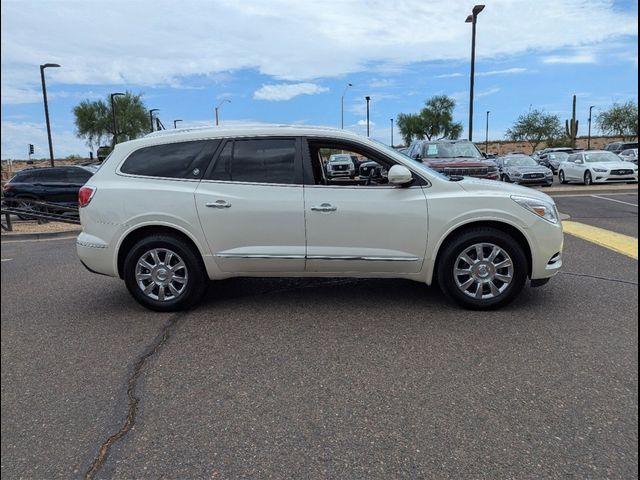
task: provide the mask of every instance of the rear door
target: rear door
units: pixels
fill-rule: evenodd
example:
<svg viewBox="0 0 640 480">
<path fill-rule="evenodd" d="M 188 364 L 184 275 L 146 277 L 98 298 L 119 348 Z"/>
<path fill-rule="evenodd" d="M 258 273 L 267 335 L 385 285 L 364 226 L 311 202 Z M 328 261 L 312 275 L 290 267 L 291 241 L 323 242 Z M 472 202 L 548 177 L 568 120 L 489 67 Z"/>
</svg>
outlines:
<svg viewBox="0 0 640 480">
<path fill-rule="evenodd" d="M 300 139 L 291 137 L 246 138 L 227 140 L 209 168 L 195 193 L 196 207 L 206 239 L 216 262 L 222 271 L 238 273 L 247 272 L 300 272 L 304 270 L 305 260 L 305 230 Z"/>
</svg>

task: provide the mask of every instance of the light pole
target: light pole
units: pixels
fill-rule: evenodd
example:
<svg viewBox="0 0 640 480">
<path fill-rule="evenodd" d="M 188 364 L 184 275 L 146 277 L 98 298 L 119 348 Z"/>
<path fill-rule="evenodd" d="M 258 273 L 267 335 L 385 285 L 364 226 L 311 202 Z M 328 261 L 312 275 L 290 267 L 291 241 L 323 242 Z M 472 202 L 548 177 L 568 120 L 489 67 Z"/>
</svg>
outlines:
<svg viewBox="0 0 640 480">
<path fill-rule="evenodd" d="M 219 124 L 219 110 L 221 107 L 225 102 L 230 103 L 232 102 L 228 99 L 224 99 L 219 102 L 219 103 L 215 108 L 215 125 L 218 126 Z"/>
<path fill-rule="evenodd" d="M 110 96 L 111 105 L 112 113 L 113 128 L 114 134 L 113 147 L 114 145 L 114 148 L 117 143 L 118 135 L 116 119 L 115 106 L 114 97 L 117 96 L 123 96 L 126 94 L 122 93 L 111 93 Z"/>
<path fill-rule="evenodd" d="M 490 111 L 486 111 L 486 123 L 485 142 L 485 154 L 488 154 L 488 133 L 489 117 Z"/>
<path fill-rule="evenodd" d="M 369 112 L 369 108 L 370 96 L 366 96 L 365 98 L 366 102 L 366 123 L 367 133 L 367 137 L 369 137 L 370 133 L 370 123 L 369 116 L 370 118 Z"/>
<path fill-rule="evenodd" d="M 177 122 L 181 122 L 184 120 L 178 119 L 173 121 L 174 127 L 175 130 L 177 128 L 176 124 L 177 126 Z"/>
<path fill-rule="evenodd" d="M 592 110 L 595 106 L 594 107 L 593 105 L 589 107 L 588 130 L 588 139 L 587 150 L 590 150 L 591 138 L 591 134 L 592 114 Z"/>
<path fill-rule="evenodd" d="M 54 165 L 54 156 L 53 152 L 51 132 L 47 98 L 46 87 L 44 72 L 44 68 L 55 67 L 60 67 L 60 64 L 47 63 L 40 66 L 40 70 L 42 86 L 44 105 L 46 123 L 48 139 L 48 143 L 50 156 L 50 161 L 52 168 Z"/>
<path fill-rule="evenodd" d="M 483 5 L 475 5 L 472 10 L 472 14 L 467 17 L 465 21 L 467 23 L 472 23 L 472 41 L 471 56 L 470 79 L 470 93 L 469 116 L 469 133 L 468 137 L 469 141 L 472 141 L 473 135 L 473 111 L 474 89 L 475 63 L 475 53 L 476 31 L 477 15 L 486 7 Z"/>
<path fill-rule="evenodd" d="M 341 97 L 341 128 L 344 129 L 344 96 L 345 96 L 348 89 L 348 88 L 353 86 L 352 83 L 348 83 L 345 88 L 343 93 Z"/>
<path fill-rule="evenodd" d="M 149 110 L 150 129 L 150 133 L 154 131 L 153 112 L 158 111 L 161 109 L 154 108 Z"/>
<path fill-rule="evenodd" d="M 390 145 L 393 149 L 393 127 L 394 119 L 392 118 L 390 119 L 391 127 L 391 141 Z"/>
</svg>

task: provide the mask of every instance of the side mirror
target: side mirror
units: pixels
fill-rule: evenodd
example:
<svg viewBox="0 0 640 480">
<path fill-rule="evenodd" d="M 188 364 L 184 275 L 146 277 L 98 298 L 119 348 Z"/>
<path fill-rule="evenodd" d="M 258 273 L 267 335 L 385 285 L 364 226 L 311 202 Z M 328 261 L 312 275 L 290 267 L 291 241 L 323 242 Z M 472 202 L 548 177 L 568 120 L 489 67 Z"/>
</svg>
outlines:
<svg viewBox="0 0 640 480">
<path fill-rule="evenodd" d="M 408 184 L 413 181 L 413 175 L 409 169 L 402 165 L 393 165 L 388 172 L 388 183 L 398 186 L 403 186 Z"/>
<path fill-rule="evenodd" d="M 578 164 L 582 164 L 585 163 L 581 160 L 576 160 L 575 163 Z"/>
<path fill-rule="evenodd" d="M 416 153 L 414 157 L 414 160 L 419 161 L 417 162 L 422 162 L 422 158 L 420 154 L 421 153 Z"/>
</svg>

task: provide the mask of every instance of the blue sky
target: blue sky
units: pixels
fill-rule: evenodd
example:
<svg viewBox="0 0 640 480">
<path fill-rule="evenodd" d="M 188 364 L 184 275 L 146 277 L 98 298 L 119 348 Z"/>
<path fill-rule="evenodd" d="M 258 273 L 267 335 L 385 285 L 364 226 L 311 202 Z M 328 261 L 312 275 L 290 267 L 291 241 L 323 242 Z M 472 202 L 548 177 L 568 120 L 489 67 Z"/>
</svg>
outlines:
<svg viewBox="0 0 640 480">
<path fill-rule="evenodd" d="M 158 108 L 163 125 L 172 129 L 174 119 L 182 119 L 180 127 L 214 125 L 214 107 L 227 98 L 220 110 L 221 124 L 266 122 L 340 126 L 340 98 L 349 82 L 344 104 L 345 128 L 365 134 L 365 95 L 371 96 L 371 136 L 389 143 L 391 119 L 399 113 L 417 112 L 429 96 L 447 93 L 458 101 L 454 117 L 467 128 L 471 28 L 463 22 L 475 2 L 362 0 L 305 2 L 290 0 L 250 1 L 89 1 L 3 0 L 1 8 L 2 122 L 1 158 L 26 158 L 27 143 L 35 144 L 37 158 L 48 156 L 38 64 L 49 62 L 60 63 L 63 68 L 46 70 L 55 156 L 88 155 L 89 147 L 74 134 L 72 108 L 82 100 L 101 98 L 118 91 L 142 92 L 147 108 Z M 489 0 L 478 19 L 474 140 L 484 140 L 485 112 L 490 109 L 489 138 L 500 139 L 518 116 L 533 107 L 565 117 L 570 116 L 572 94 L 578 95 L 579 134 L 586 134 L 589 105 L 595 105 L 595 112 L 616 102 L 637 101 L 638 68 L 637 3 L 596 0 Z M 396 131 L 393 138 L 398 144 L 401 135 Z"/>
</svg>

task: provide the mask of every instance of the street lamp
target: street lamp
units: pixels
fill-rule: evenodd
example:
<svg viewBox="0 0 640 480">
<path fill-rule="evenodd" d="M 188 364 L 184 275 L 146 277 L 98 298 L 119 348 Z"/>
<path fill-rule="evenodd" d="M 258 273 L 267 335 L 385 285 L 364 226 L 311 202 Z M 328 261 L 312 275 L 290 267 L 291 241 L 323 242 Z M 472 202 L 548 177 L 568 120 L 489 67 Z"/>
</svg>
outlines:
<svg viewBox="0 0 640 480">
<path fill-rule="evenodd" d="M 173 121 L 174 127 L 175 130 L 177 128 L 176 124 L 178 123 L 176 122 L 181 122 L 184 120 L 178 119 Z"/>
<path fill-rule="evenodd" d="M 345 96 L 348 89 L 348 88 L 353 86 L 352 83 L 348 83 L 345 88 L 343 93 L 341 97 L 341 128 L 344 129 L 344 96 Z"/>
<path fill-rule="evenodd" d="M 47 98 L 44 71 L 45 68 L 53 67 L 60 67 L 60 64 L 49 63 L 40 66 L 40 70 L 42 86 L 44 105 L 46 123 L 48 139 L 48 143 L 50 156 L 50 161 L 52 168 L 54 165 L 54 156 L 53 152 L 51 132 Z"/>
<path fill-rule="evenodd" d="M 394 119 L 392 118 L 390 119 L 391 127 L 391 141 L 390 146 L 393 147 L 393 127 Z"/>
<path fill-rule="evenodd" d="M 469 141 L 472 141 L 473 133 L 473 111 L 474 89 L 475 61 L 476 24 L 478 15 L 485 7 L 485 5 L 475 5 L 472 10 L 472 14 L 466 18 L 465 23 L 472 23 L 472 43 L 471 56 L 470 79 L 470 93 L 469 116 L 469 136 L 468 134 Z"/>
<path fill-rule="evenodd" d="M 369 103 L 371 98 L 370 96 L 366 96 L 365 98 L 366 102 L 366 123 L 367 133 L 367 137 L 369 137 L 370 131 L 370 123 L 369 116 L 370 118 L 369 111 Z"/>
<path fill-rule="evenodd" d="M 125 96 L 125 93 L 121 93 L 117 92 L 119 93 L 111 93 L 110 96 L 111 105 L 112 113 L 113 128 L 114 136 L 113 142 L 114 148 L 117 143 L 117 139 L 118 135 L 116 119 L 115 107 L 114 98 L 116 96 Z"/>
<path fill-rule="evenodd" d="M 215 108 L 215 125 L 218 126 L 219 124 L 219 110 L 221 107 L 225 102 L 230 103 L 232 102 L 228 99 L 224 99 L 219 102 L 219 103 Z"/>
<path fill-rule="evenodd" d="M 595 106 L 594 107 L 593 105 L 589 107 L 588 130 L 588 139 L 587 150 L 590 150 L 591 138 L 591 134 L 592 114 L 592 110 Z"/>
<path fill-rule="evenodd" d="M 150 128 L 150 132 L 152 132 L 154 131 L 153 112 L 158 111 L 161 109 L 154 108 L 149 110 Z"/>
<path fill-rule="evenodd" d="M 486 125 L 485 144 L 485 153 L 488 154 L 488 133 L 489 117 L 490 111 L 486 111 Z"/>
</svg>

